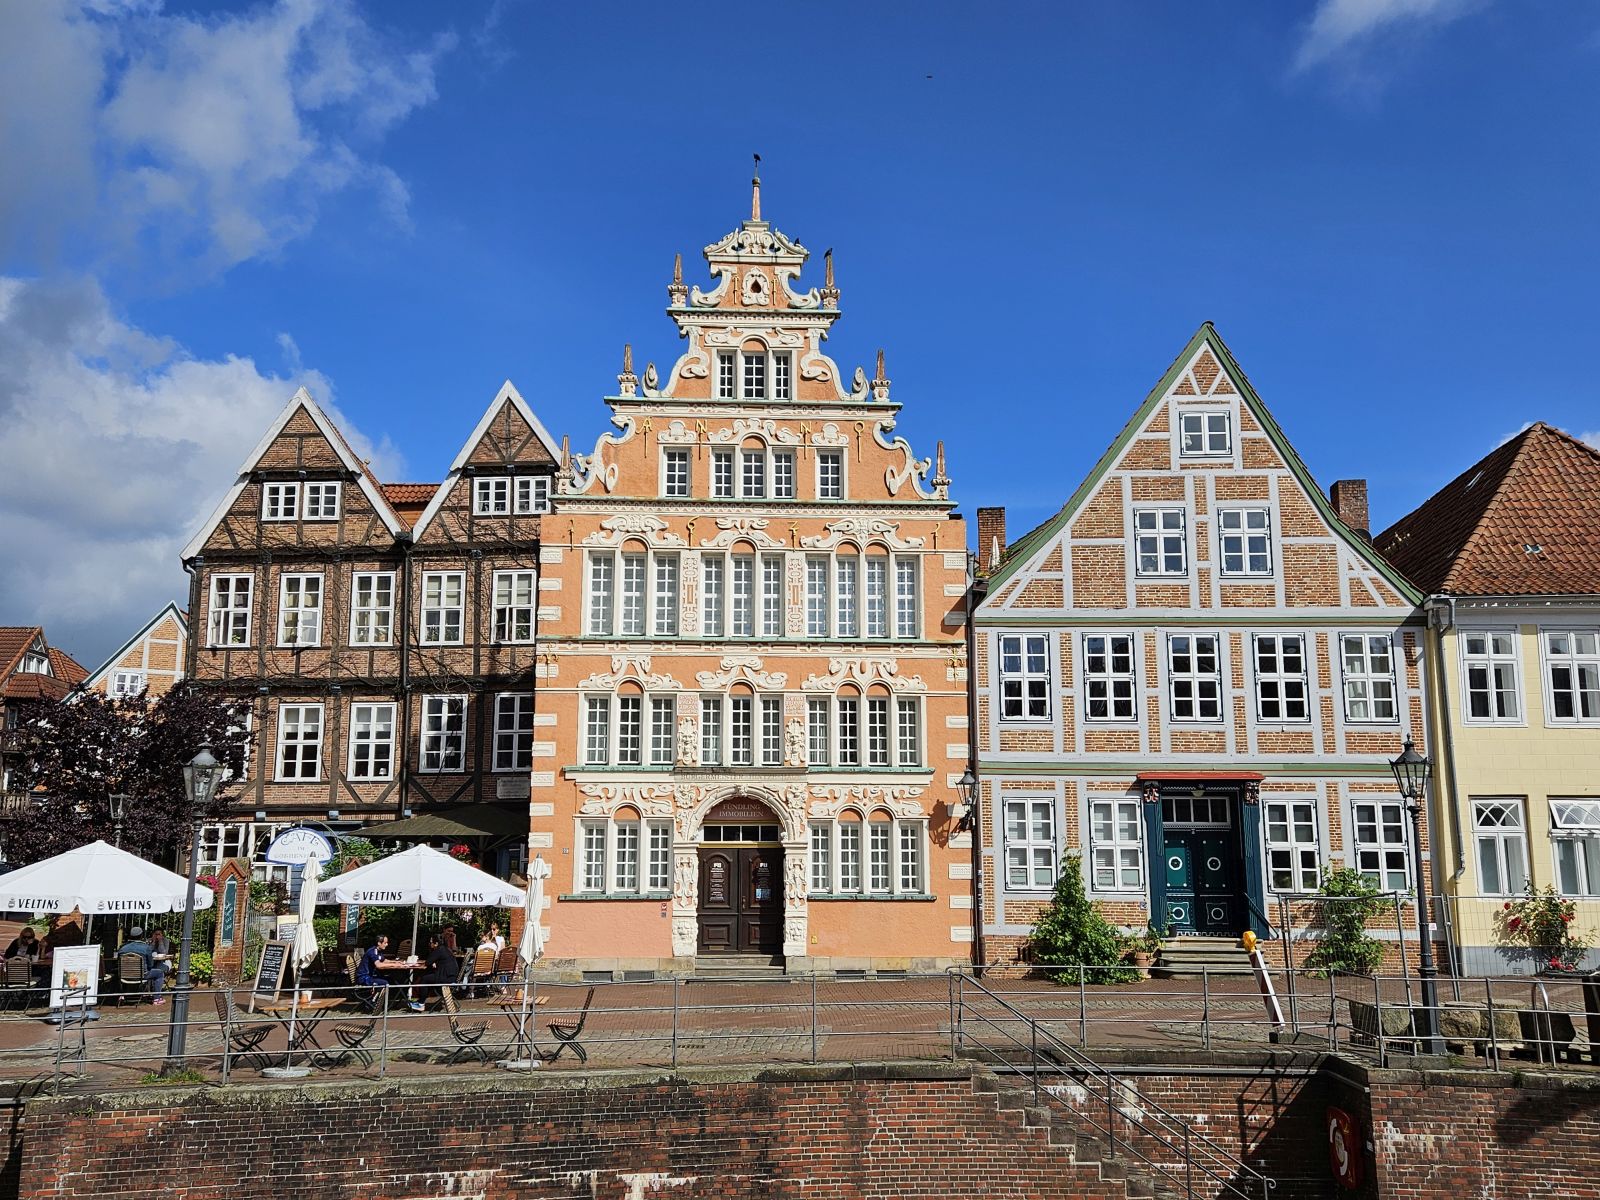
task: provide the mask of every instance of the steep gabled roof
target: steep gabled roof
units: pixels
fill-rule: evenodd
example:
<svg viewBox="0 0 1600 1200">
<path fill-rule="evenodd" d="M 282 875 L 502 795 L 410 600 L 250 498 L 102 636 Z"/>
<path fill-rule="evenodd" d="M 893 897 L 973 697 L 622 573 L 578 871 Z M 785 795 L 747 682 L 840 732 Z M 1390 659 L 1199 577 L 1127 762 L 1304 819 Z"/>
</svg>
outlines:
<svg viewBox="0 0 1600 1200">
<path fill-rule="evenodd" d="M 1600 595 L 1600 451 L 1540 421 L 1495 449 L 1377 537 L 1377 549 L 1426 592 L 1471 595 Z"/>
<path fill-rule="evenodd" d="M 234 484 L 200 530 L 182 551 L 181 558 L 187 561 L 199 553 L 246 486 L 250 473 L 299 409 L 303 408 L 348 470 L 355 475 L 357 484 L 393 536 L 402 533 L 403 526 L 393 507 L 385 497 L 377 480 L 365 463 L 357 456 L 341 433 L 316 403 L 303 386 L 296 392 L 252 452 L 244 460 Z"/>
<path fill-rule="evenodd" d="M 424 512 L 440 485 L 436 483 L 387 483 L 382 485 L 383 494 L 397 514 L 405 523 L 414 525 Z"/>
<path fill-rule="evenodd" d="M 453 462 L 445 480 L 439 485 L 414 528 L 414 537 L 419 538 L 438 512 L 458 481 L 475 448 L 489 430 L 494 419 L 504 405 L 510 404 L 525 421 L 555 462 L 560 462 L 560 448 L 511 382 L 506 380 L 463 445 Z"/>
<path fill-rule="evenodd" d="M 147 636 L 167 617 L 171 616 L 181 629 L 187 631 L 187 615 L 174 603 L 170 602 L 157 612 L 140 630 L 131 637 L 95 670 L 79 681 L 84 688 L 91 688 L 105 678 L 126 653 Z"/>
<path fill-rule="evenodd" d="M 0 626 L 0 681 L 14 670 L 24 653 L 42 636 L 43 630 L 39 626 L 23 627 Z"/>
<path fill-rule="evenodd" d="M 1403 597 L 1417 604 L 1423 597 L 1400 573 L 1372 551 L 1371 545 L 1343 522 L 1209 320 L 1201 325 L 1065 504 L 1056 514 L 1040 524 L 1008 547 L 989 581 L 989 594 L 997 594 L 1001 585 L 1026 563 L 1040 546 L 1065 528 L 1174 385 L 1185 368 L 1203 346 L 1209 346 L 1250 411 L 1329 528 L 1386 578 Z"/>
<path fill-rule="evenodd" d="M 52 671 L 56 677 L 69 686 L 75 686 L 83 682 L 88 677 L 88 671 L 65 651 L 51 646 L 49 655 Z"/>
</svg>

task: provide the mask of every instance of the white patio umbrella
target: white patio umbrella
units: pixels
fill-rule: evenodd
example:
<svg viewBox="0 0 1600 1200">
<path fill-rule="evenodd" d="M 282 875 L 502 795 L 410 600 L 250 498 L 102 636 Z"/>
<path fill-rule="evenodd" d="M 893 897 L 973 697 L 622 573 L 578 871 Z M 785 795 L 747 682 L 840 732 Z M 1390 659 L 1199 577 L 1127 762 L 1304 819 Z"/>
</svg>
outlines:
<svg viewBox="0 0 1600 1200">
<path fill-rule="evenodd" d="M 295 974 L 295 988 L 291 1010 L 289 1032 L 290 1055 L 286 1058 L 284 1067 L 273 1072 L 276 1076 L 293 1078 L 306 1074 L 305 1069 L 292 1067 L 292 1051 L 296 1038 L 295 1026 L 297 1021 L 302 972 L 316 957 L 318 949 L 314 926 L 314 918 L 317 901 L 317 883 L 320 876 L 321 864 L 317 858 L 309 857 L 304 864 L 297 907 L 297 924 L 289 955 Z"/>
<path fill-rule="evenodd" d="M 518 946 L 518 955 L 524 966 L 524 977 L 521 992 L 522 1003 L 518 1027 L 519 1039 L 525 1043 L 532 984 L 530 967 L 544 953 L 545 943 L 541 922 L 544 899 L 544 880 L 553 874 L 550 865 L 537 855 L 530 867 L 525 903 L 526 908 L 523 930 Z M 527 1064 L 532 1065 L 532 1048 L 530 1043 Z"/>
<path fill-rule="evenodd" d="M 188 879 L 99 840 L 0 876 L 0 910 L 60 914 L 81 911 L 91 922 L 94 915 L 143 915 L 182 911 L 185 907 Z M 212 888 L 195 884 L 195 910 L 209 909 L 215 900 Z"/>
</svg>

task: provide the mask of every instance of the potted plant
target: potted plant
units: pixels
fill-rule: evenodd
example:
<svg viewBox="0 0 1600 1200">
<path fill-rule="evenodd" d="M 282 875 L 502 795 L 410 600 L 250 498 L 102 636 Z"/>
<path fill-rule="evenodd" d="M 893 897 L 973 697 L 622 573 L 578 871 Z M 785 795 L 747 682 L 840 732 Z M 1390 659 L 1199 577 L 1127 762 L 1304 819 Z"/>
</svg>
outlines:
<svg viewBox="0 0 1600 1200">
<path fill-rule="evenodd" d="M 1161 949 L 1167 936 L 1166 929 L 1150 922 L 1142 935 L 1132 936 L 1129 940 L 1131 965 L 1137 968 L 1148 968 L 1153 964 Z"/>
</svg>

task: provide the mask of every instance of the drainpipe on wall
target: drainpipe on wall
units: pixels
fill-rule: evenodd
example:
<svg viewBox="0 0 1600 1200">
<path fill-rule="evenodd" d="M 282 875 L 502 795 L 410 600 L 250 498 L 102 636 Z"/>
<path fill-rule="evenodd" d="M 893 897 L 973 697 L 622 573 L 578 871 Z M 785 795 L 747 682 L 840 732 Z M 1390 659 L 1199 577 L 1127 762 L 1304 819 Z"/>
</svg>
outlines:
<svg viewBox="0 0 1600 1200">
<path fill-rule="evenodd" d="M 979 816 L 973 821 L 972 838 L 973 903 L 973 959 L 975 972 L 980 974 L 985 964 L 985 950 L 983 936 L 983 854 L 984 807 L 981 803 L 982 781 L 979 771 L 979 745 L 976 655 L 975 610 L 987 594 L 988 580 L 977 574 L 977 557 L 968 553 L 969 586 L 967 592 L 966 621 L 967 704 L 969 764 L 977 781 L 974 799 L 974 812 Z"/>
<path fill-rule="evenodd" d="M 400 728 L 403 732 L 400 739 L 401 744 L 407 747 L 407 752 L 401 756 L 399 766 L 399 801 L 397 817 L 403 819 L 410 807 L 411 765 L 412 691 L 410 671 L 410 647 L 413 630 L 411 618 L 412 582 L 414 538 L 411 530 L 404 530 L 397 537 L 401 553 L 400 616 L 397 623 L 399 640 L 398 690 L 401 707 Z"/>
<path fill-rule="evenodd" d="M 1441 729 L 1440 743 L 1449 800 L 1447 806 L 1448 822 L 1454 847 L 1454 868 L 1449 879 L 1459 880 L 1465 869 L 1465 854 L 1460 815 L 1460 804 L 1450 704 L 1450 686 L 1446 672 L 1443 638 L 1445 631 L 1454 628 L 1456 623 L 1456 601 L 1452 595 L 1436 594 L 1425 597 L 1424 608 L 1428 618 L 1428 631 L 1434 635 L 1426 639 L 1432 646 L 1434 690 L 1437 695 Z M 1447 950 L 1458 974 L 1461 968 L 1458 956 L 1457 935 L 1454 920 L 1447 922 Z M 1442 890 L 1436 880 L 1436 896 Z M 1435 623 L 1435 614 L 1439 614 L 1439 622 Z"/>
</svg>

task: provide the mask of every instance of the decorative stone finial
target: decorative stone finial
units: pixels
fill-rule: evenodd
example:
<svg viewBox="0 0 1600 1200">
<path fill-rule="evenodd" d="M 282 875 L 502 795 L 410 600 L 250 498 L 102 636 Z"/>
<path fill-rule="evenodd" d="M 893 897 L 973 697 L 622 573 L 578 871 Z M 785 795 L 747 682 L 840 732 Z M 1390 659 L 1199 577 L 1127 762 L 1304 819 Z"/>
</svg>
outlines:
<svg viewBox="0 0 1600 1200">
<path fill-rule="evenodd" d="M 886 377 L 884 349 L 880 348 L 877 353 L 876 375 L 871 382 L 873 399 L 877 401 L 885 401 L 889 399 L 890 380 Z"/>
<path fill-rule="evenodd" d="M 633 374 L 632 362 L 631 343 L 625 343 L 623 354 L 623 372 L 627 374 Z"/>
<path fill-rule="evenodd" d="M 633 371 L 632 360 L 631 343 L 625 343 L 623 354 L 623 368 L 618 377 L 620 391 L 619 395 L 630 397 L 636 394 L 638 380 Z"/>
<path fill-rule="evenodd" d="M 561 450 L 561 465 L 563 472 L 570 470 L 571 463 L 570 444 L 570 436 L 564 434 L 562 439 Z"/>
<path fill-rule="evenodd" d="M 935 473 L 930 483 L 934 490 L 935 497 L 939 499 L 948 499 L 948 488 L 951 481 L 947 476 L 944 443 L 941 438 L 936 444 Z"/>
<path fill-rule="evenodd" d="M 688 296 L 688 288 L 684 285 L 683 277 L 682 254 L 675 254 L 672 282 L 668 285 L 669 299 L 673 306 L 681 307 L 686 304 Z"/>
<path fill-rule="evenodd" d="M 673 284 L 682 284 L 683 278 L 682 257 L 681 252 L 675 254 L 673 274 Z"/>
<path fill-rule="evenodd" d="M 761 222 L 760 197 L 760 181 L 759 174 L 760 154 L 754 154 L 754 173 L 752 181 L 752 197 L 751 222 Z"/>
<path fill-rule="evenodd" d="M 831 247 L 824 252 L 825 276 L 824 285 L 820 292 L 820 298 L 823 309 L 838 309 L 839 290 L 835 283 L 833 260 L 833 251 Z"/>
</svg>

